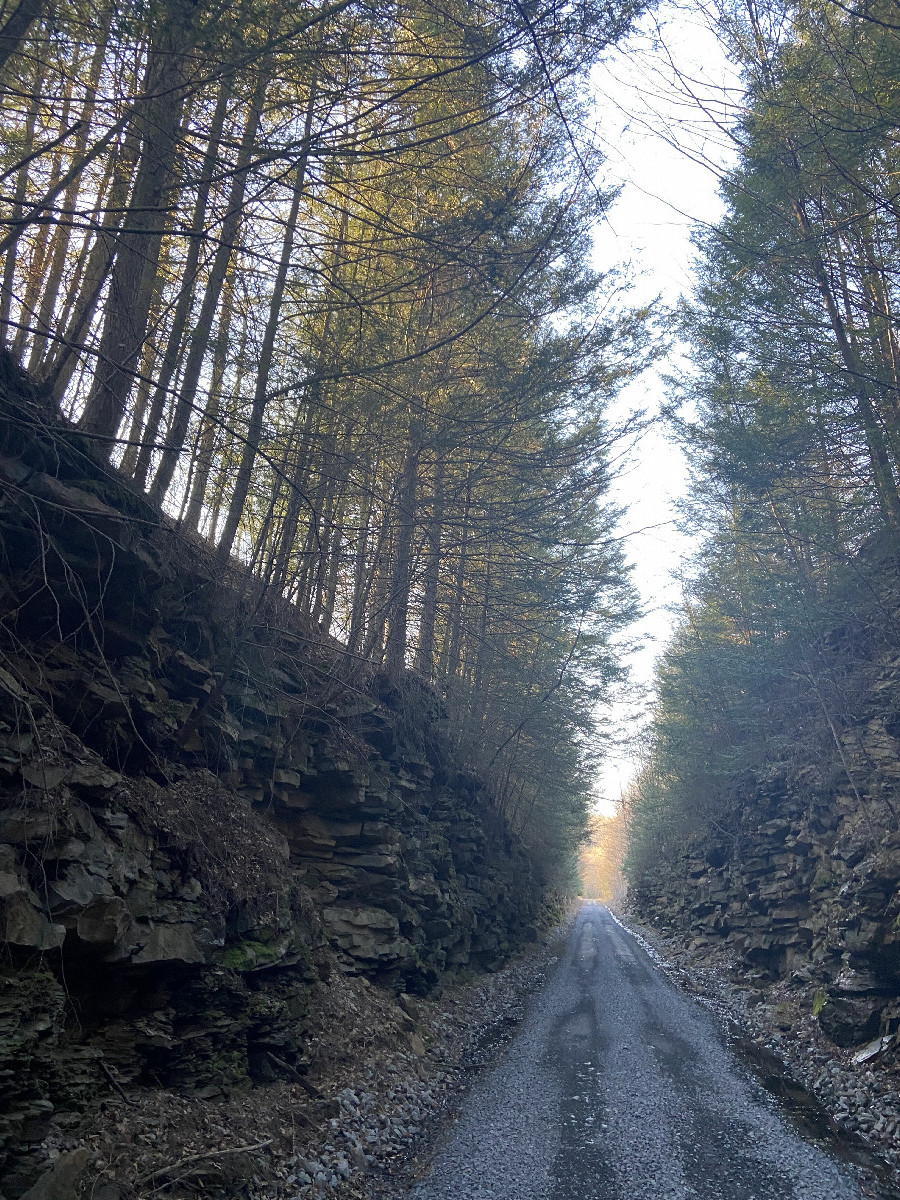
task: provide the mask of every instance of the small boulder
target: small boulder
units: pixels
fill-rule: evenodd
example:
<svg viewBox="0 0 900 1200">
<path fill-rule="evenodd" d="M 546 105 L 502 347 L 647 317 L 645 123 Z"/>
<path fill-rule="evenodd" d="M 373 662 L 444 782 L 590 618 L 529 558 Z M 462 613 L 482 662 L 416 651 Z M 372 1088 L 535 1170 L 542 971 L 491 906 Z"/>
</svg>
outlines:
<svg viewBox="0 0 900 1200">
<path fill-rule="evenodd" d="M 87 1164 L 88 1154 L 87 1149 L 79 1149 L 60 1154 L 49 1171 L 45 1172 L 32 1187 L 25 1192 L 20 1200 L 76 1200 L 78 1182 Z"/>
<path fill-rule="evenodd" d="M 884 1001 L 875 997 L 832 997 L 827 1000 L 818 1015 L 819 1023 L 828 1037 L 839 1046 L 848 1047 L 868 1041 L 877 1033 L 881 1008 Z"/>
</svg>

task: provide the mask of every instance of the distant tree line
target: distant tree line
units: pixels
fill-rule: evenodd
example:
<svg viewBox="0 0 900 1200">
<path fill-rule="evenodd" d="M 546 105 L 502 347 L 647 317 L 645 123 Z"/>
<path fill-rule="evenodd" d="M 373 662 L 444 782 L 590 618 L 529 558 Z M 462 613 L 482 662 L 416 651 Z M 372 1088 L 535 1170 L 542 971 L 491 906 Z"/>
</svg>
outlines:
<svg viewBox="0 0 900 1200">
<path fill-rule="evenodd" d="M 589 823 L 589 836 L 581 851 L 579 861 L 580 895 L 587 899 L 596 899 L 608 904 L 617 904 L 623 899 L 625 888 L 621 869 L 627 841 L 627 815 L 623 806 L 612 816 L 594 814 Z"/>
<path fill-rule="evenodd" d="M 8 1 L 0 9 L 0 329 L 7 348 L 72 424 L 186 531 L 209 542 L 222 565 L 237 558 L 355 657 L 393 674 L 412 668 L 444 690 L 459 749 L 491 778 L 502 810 L 537 839 L 568 842 L 581 831 L 590 788 L 596 707 L 619 672 L 611 641 L 634 611 L 607 497 L 611 445 L 624 434 L 603 416 L 609 399 L 646 357 L 647 315 L 620 306 L 621 280 L 589 268 L 590 228 L 613 198 L 595 184 L 599 161 L 585 132 L 587 69 L 632 23 L 639 1 L 427 0 L 277 4 L 269 0 Z"/>
</svg>

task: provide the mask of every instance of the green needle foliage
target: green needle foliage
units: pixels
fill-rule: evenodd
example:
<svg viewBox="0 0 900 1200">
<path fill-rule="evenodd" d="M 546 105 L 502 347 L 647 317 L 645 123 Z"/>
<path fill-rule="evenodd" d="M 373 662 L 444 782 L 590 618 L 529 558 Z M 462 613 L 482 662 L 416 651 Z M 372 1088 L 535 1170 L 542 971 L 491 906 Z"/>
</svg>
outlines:
<svg viewBox="0 0 900 1200">
<path fill-rule="evenodd" d="M 608 502 L 610 446 L 624 434 L 604 417 L 609 400 L 648 357 L 648 314 L 619 306 L 620 279 L 589 269 L 590 229 L 614 198 L 595 183 L 600 163 L 585 130 L 587 73 L 596 56 L 629 29 L 639 1 L 401 0 L 397 3 L 160 0 L 42 5 L 30 1 L 1 38 L 0 328 L 6 347 L 69 421 L 189 534 L 205 539 L 223 567 L 233 559 L 287 598 L 362 671 L 419 672 L 445 695 L 458 753 L 489 780 L 501 810 L 562 871 L 583 831 L 592 775 L 596 712 L 620 674 L 613 643 L 635 609 Z"/>
<path fill-rule="evenodd" d="M 630 874 L 634 887 L 651 886 L 696 836 L 736 837 L 742 809 L 772 776 L 799 790 L 812 765 L 864 802 L 866 793 L 850 761 L 878 661 L 896 652 L 892 591 L 900 513 L 900 375 L 897 169 L 900 108 L 900 33 L 896 5 L 878 2 L 853 10 L 827 0 L 761 8 L 750 2 L 720 10 L 720 34 L 744 73 L 748 107 L 734 131 L 740 160 L 722 183 L 728 212 L 718 227 L 698 236 L 698 286 L 680 316 L 692 365 L 674 386 L 671 421 L 692 463 L 693 482 L 684 517 L 702 541 L 659 675 L 659 690 L 642 773 L 631 798 Z"/>
</svg>

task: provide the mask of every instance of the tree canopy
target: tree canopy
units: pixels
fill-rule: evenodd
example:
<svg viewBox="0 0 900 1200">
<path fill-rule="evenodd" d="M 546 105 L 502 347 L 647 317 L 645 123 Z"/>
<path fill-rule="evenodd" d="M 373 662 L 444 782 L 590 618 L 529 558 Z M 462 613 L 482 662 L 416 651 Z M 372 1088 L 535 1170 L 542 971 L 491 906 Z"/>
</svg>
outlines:
<svg viewBox="0 0 900 1200">
<path fill-rule="evenodd" d="M 537 843 L 569 852 L 583 829 L 592 780 L 596 710 L 620 672 L 613 641 L 635 610 L 608 500 L 610 446 L 627 431 L 610 426 L 605 407 L 648 355 L 648 313 L 623 306 L 619 276 L 590 269 L 590 229 L 613 201 L 586 129 L 585 83 L 590 65 L 629 28 L 639 1 L 409 0 L 377 5 L 361 0 L 279 5 L 267 0 L 131 0 L 127 3 L 21 0 L 0 17 L 2 334 L 7 348 L 67 420 L 189 534 L 206 540 L 223 566 L 235 559 L 280 593 L 351 658 L 395 674 L 413 668 L 443 690 L 459 751 L 491 779 L 500 808 Z"/>
<path fill-rule="evenodd" d="M 697 285 L 679 317 L 691 364 L 672 388 L 672 427 L 687 450 L 694 478 L 684 517 L 701 536 L 702 549 L 691 571 L 672 642 L 660 667 L 658 697 L 641 775 L 632 798 L 631 873 L 635 882 L 678 854 L 696 833 L 735 829 L 747 781 L 775 770 L 795 780 L 812 761 L 830 761 L 853 790 L 846 751 L 875 658 L 896 643 L 887 597 L 900 518 L 900 357 L 898 351 L 897 81 L 900 76 L 900 36 L 895 5 L 876 3 L 852 10 L 829 0 L 761 6 L 750 1 L 718 10 L 719 31 L 743 73 L 748 103 L 733 132 L 740 160 L 724 179 L 725 219 L 697 237 Z"/>
</svg>

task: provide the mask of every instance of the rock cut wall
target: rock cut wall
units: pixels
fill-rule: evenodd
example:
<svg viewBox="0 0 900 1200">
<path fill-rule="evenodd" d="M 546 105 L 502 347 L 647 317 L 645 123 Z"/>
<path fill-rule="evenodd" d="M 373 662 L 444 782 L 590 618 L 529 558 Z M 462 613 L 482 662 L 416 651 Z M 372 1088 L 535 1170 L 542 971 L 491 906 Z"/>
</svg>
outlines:
<svg viewBox="0 0 900 1200">
<path fill-rule="evenodd" d="M 479 780 L 457 762 L 442 732 L 444 713 L 433 689 L 411 676 L 390 681 L 358 663 L 238 570 L 222 582 L 204 545 L 187 540 L 88 451 L 17 379 L 0 381 L 0 924 L 7 950 L 0 971 L 0 1155 L 33 1143 L 54 1113 L 77 1107 L 110 1079 L 211 1091 L 302 1069 L 311 986 L 336 966 L 408 992 L 426 992 L 449 970 L 497 964 L 517 945 L 533 938 L 554 903 L 539 869 L 504 824 Z"/>
<path fill-rule="evenodd" d="M 745 964 L 745 978 L 765 980 L 789 979 L 806 988 L 823 1031 L 838 1045 L 847 1047 L 900 1031 L 900 720 L 900 659 L 873 664 L 866 700 L 842 734 L 840 751 L 789 771 L 774 764 L 765 774 L 748 772 L 734 783 L 732 809 L 723 816 L 719 831 L 696 836 L 688 852 L 677 863 L 660 863 L 630 893 L 629 902 L 639 916 L 674 931 L 697 951 L 727 945 Z"/>
</svg>

